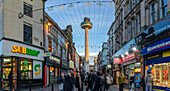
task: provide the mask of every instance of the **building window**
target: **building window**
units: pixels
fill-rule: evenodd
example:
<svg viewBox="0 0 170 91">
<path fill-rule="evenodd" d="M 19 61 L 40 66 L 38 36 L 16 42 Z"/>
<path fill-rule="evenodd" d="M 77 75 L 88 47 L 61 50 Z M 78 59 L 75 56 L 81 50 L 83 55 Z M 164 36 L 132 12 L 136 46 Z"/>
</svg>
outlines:
<svg viewBox="0 0 170 91">
<path fill-rule="evenodd" d="M 131 38 L 131 27 L 132 26 L 128 25 L 128 40 L 132 39 Z"/>
<path fill-rule="evenodd" d="M 26 42 L 32 44 L 32 27 L 24 24 L 24 42 Z"/>
<path fill-rule="evenodd" d="M 141 19 L 140 12 L 137 16 L 137 32 L 139 33 L 140 32 L 141 24 Z"/>
<path fill-rule="evenodd" d="M 131 35 L 132 34 L 131 38 L 135 36 L 136 33 L 135 28 L 135 22 L 136 21 L 132 20 L 132 25 L 131 23 L 132 29 Z"/>
<path fill-rule="evenodd" d="M 167 0 L 160 0 L 160 18 L 161 18 L 165 17 L 168 10 L 167 4 Z"/>
<path fill-rule="evenodd" d="M 49 40 L 49 45 L 48 43 L 49 47 L 48 48 L 49 52 L 52 52 L 52 40 Z"/>
<path fill-rule="evenodd" d="M 26 15 L 30 17 L 32 17 L 32 6 L 27 4 L 24 4 L 24 15 Z"/>
<path fill-rule="evenodd" d="M 151 3 L 150 12 L 150 24 L 151 24 L 155 23 L 156 17 L 156 4 L 154 2 L 152 5 Z"/>
</svg>

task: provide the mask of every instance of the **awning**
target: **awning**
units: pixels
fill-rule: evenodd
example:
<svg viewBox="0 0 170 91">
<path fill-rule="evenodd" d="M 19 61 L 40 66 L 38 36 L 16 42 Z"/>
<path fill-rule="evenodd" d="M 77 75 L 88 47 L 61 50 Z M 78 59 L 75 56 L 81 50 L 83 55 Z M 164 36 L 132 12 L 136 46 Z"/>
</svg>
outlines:
<svg viewBox="0 0 170 91">
<path fill-rule="evenodd" d="M 120 68 L 116 68 L 111 71 L 120 71 Z"/>
</svg>

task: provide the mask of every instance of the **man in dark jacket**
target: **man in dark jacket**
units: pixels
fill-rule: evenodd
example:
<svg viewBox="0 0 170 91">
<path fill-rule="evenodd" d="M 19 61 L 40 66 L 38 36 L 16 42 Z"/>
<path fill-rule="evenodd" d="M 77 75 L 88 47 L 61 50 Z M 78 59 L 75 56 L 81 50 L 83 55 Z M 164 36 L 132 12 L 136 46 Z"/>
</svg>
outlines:
<svg viewBox="0 0 170 91">
<path fill-rule="evenodd" d="M 71 72 L 70 74 L 69 72 L 65 79 L 64 84 L 64 91 L 72 91 L 72 90 L 74 86 L 73 87 L 74 83 L 73 80 L 71 76 Z"/>
<path fill-rule="evenodd" d="M 93 87 L 94 83 L 93 85 L 95 77 L 94 76 L 93 71 L 91 70 L 89 75 L 88 78 L 88 88 L 86 89 L 89 89 L 90 87 L 91 91 L 93 91 Z"/>
<path fill-rule="evenodd" d="M 64 85 L 64 79 L 65 81 L 64 73 L 61 73 L 61 77 L 58 79 L 57 83 L 60 85 Z M 61 91 L 63 91 L 62 89 Z"/>
<path fill-rule="evenodd" d="M 101 85 L 100 72 L 97 72 L 97 75 L 95 77 L 95 82 L 94 91 L 99 91 L 99 89 Z"/>
</svg>

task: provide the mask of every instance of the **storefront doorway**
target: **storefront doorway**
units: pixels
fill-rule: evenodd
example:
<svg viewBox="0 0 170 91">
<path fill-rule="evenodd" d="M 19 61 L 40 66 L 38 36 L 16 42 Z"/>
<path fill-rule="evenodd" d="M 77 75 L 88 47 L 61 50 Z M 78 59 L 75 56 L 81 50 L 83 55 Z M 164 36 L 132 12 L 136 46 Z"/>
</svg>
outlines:
<svg viewBox="0 0 170 91">
<path fill-rule="evenodd" d="M 4 90 L 11 90 L 12 89 L 16 90 L 17 88 L 17 59 L 12 57 L 0 57 L 1 69 L 0 71 L 1 75 L 0 74 L 1 78 L 1 89 Z"/>
</svg>

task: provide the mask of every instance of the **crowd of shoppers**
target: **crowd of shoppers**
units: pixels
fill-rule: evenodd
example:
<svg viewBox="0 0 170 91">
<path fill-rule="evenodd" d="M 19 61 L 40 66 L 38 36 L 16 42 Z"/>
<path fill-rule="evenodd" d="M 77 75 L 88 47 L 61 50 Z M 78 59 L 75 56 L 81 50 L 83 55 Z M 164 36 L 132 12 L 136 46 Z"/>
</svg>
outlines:
<svg viewBox="0 0 170 91">
<path fill-rule="evenodd" d="M 73 71 L 68 71 L 68 73 L 67 74 L 61 73 L 61 77 L 59 78 L 57 82 L 58 82 L 60 91 L 83 91 L 83 85 L 85 86 L 86 90 L 87 91 L 111 91 L 110 88 L 111 84 L 112 86 L 113 81 L 113 77 L 108 73 L 102 73 L 102 74 L 99 72 L 93 72 L 92 70 L 88 73 L 80 73 L 78 72 L 75 77 Z"/>
<path fill-rule="evenodd" d="M 86 89 L 85 91 L 113 91 L 110 88 L 110 87 L 113 83 L 113 76 L 111 74 L 107 73 L 93 72 L 92 70 L 88 73 L 80 73 L 78 72 L 75 77 L 73 71 L 68 71 L 68 73 L 67 74 L 61 73 L 61 78 L 60 76 L 57 82 L 58 82 L 60 91 L 83 91 L 83 85 L 84 85 Z M 146 77 L 144 76 L 142 76 L 140 86 L 141 84 L 141 87 L 142 91 L 152 91 L 153 83 L 153 78 L 151 72 L 152 71 L 148 71 Z M 119 91 L 125 91 L 123 90 L 126 78 L 125 77 L 123 73 L 121 73 L 118 79 L 119 87 Z M 130 81 L 131 87 L 130 91 L 135 91 L 134 88 L 135 88 L 134 75 L 131 75 L 130 77 Z"/>
</svg>

